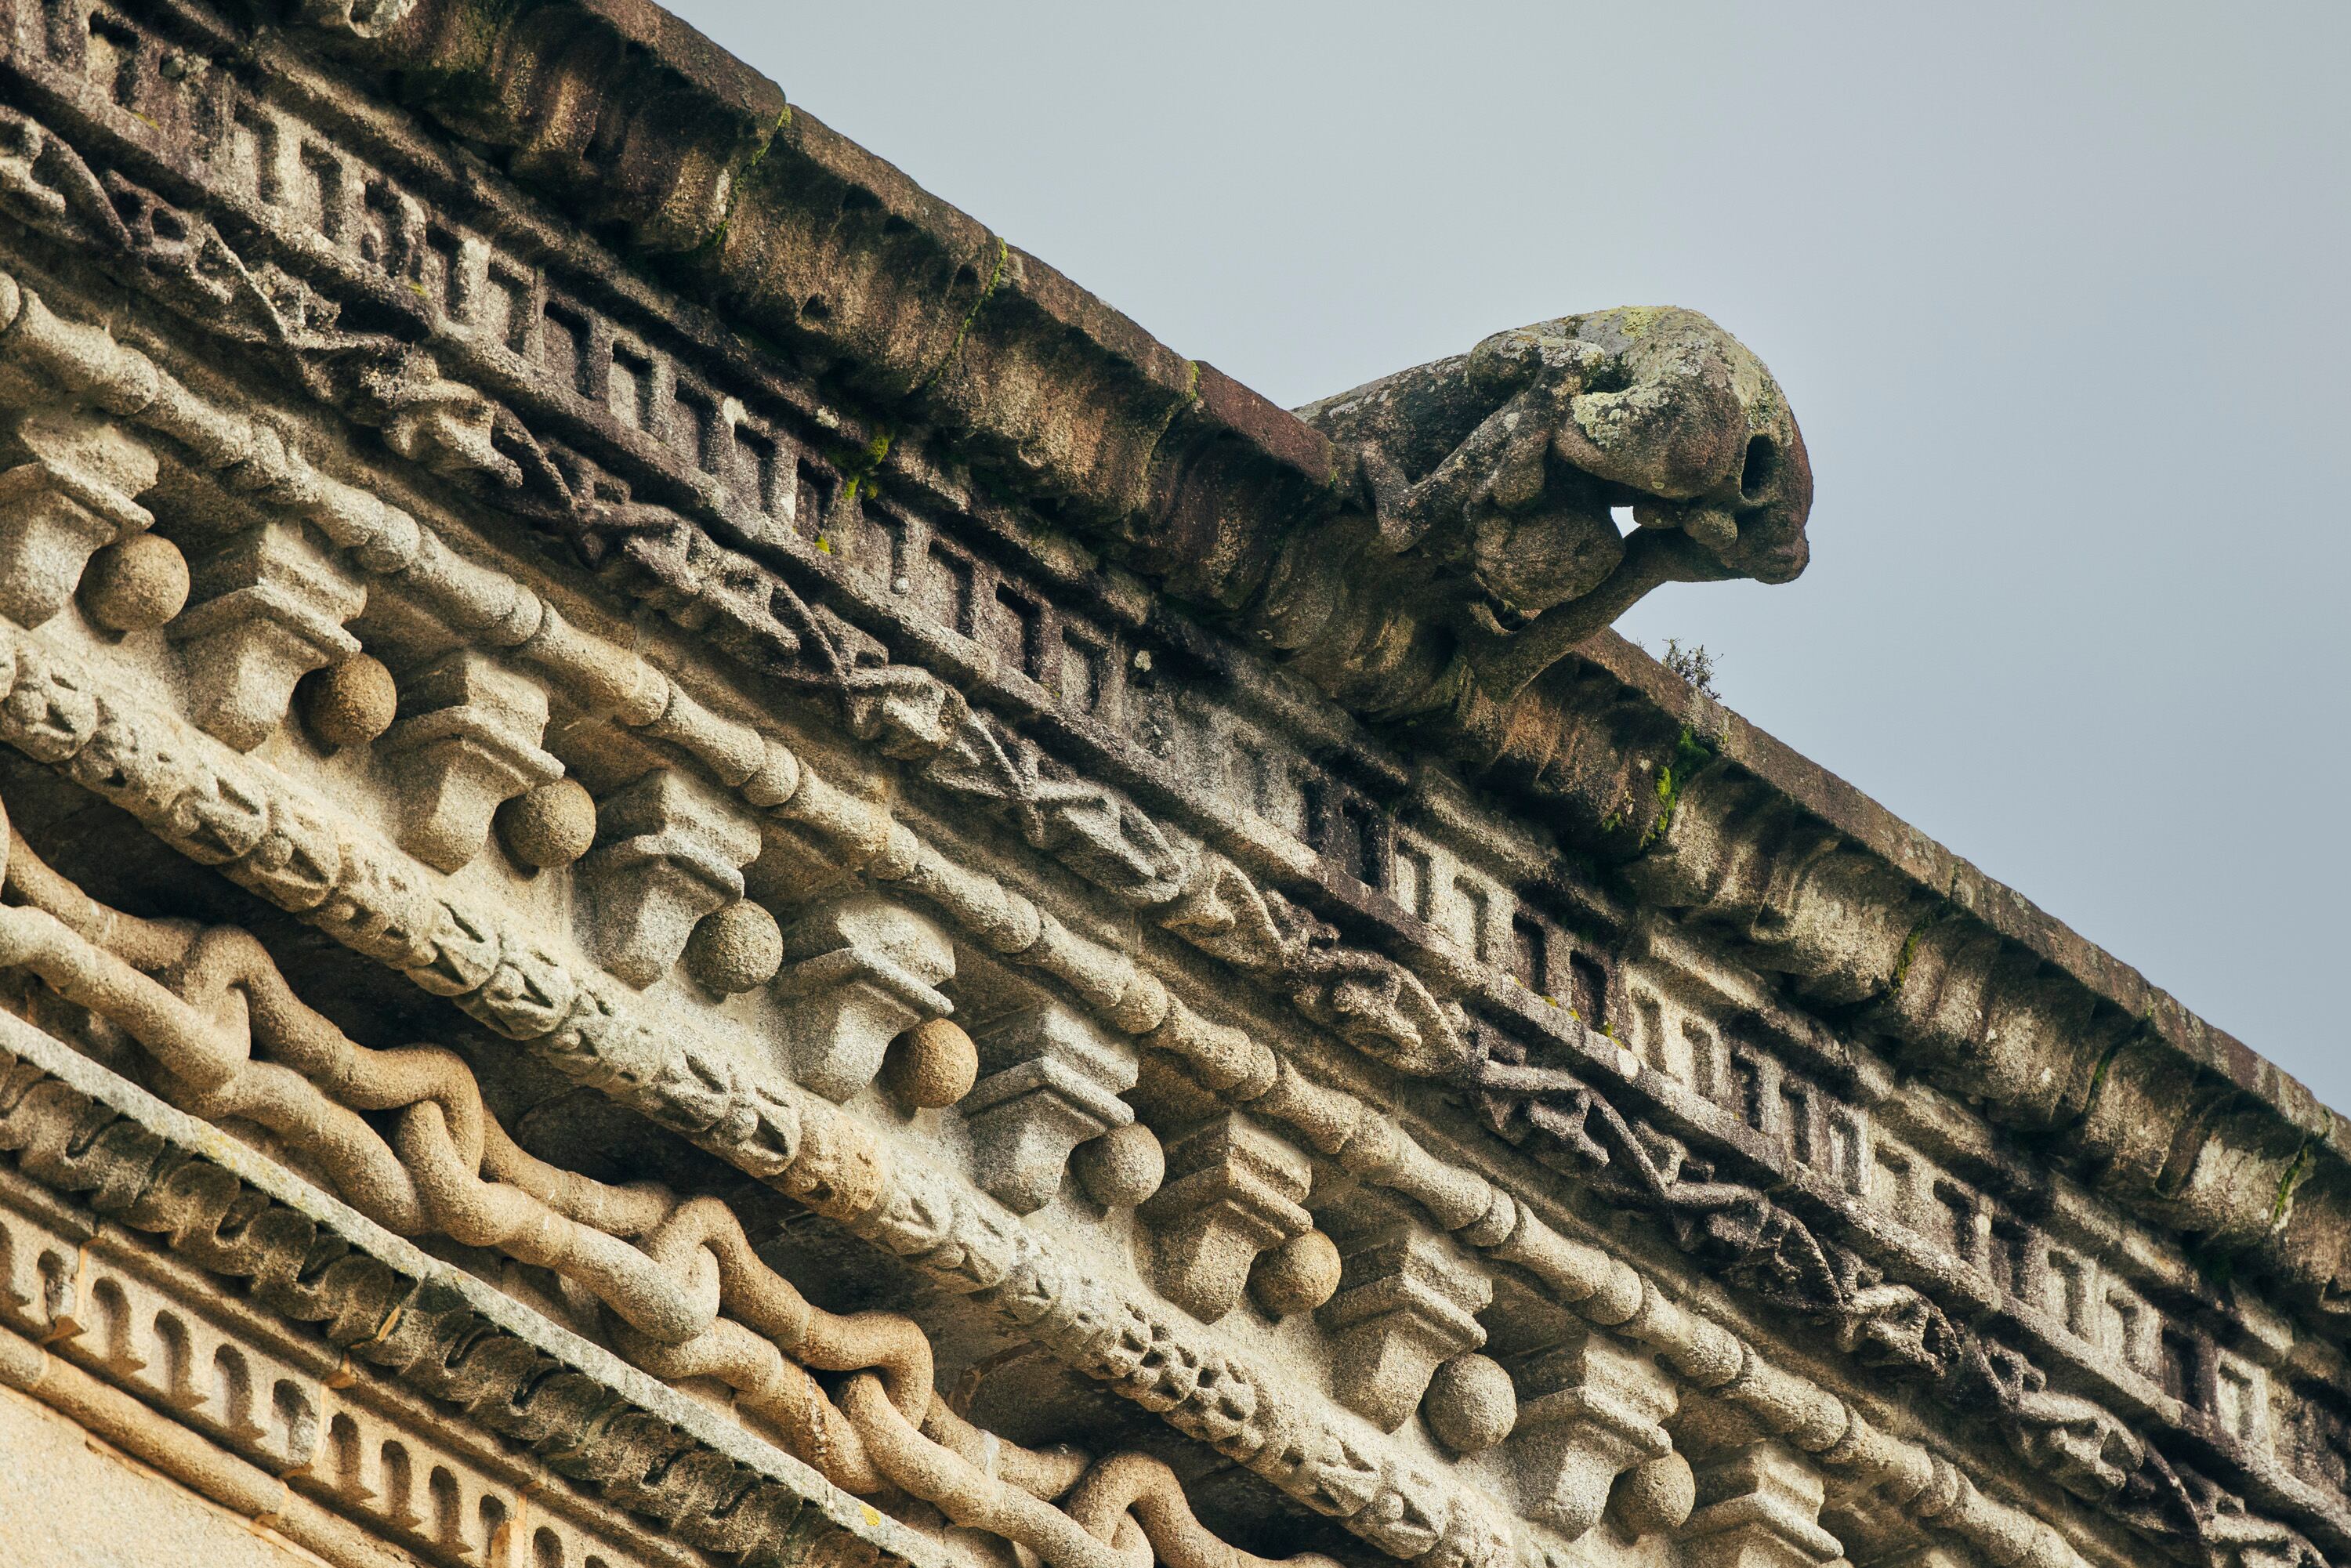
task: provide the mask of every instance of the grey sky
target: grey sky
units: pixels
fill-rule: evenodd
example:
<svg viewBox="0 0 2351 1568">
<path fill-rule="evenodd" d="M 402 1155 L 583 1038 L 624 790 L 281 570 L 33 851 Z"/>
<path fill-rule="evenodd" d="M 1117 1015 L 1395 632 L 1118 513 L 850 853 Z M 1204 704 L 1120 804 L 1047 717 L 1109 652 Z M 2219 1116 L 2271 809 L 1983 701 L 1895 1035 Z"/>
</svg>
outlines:
<svg viewBox="0 0 2351 1568">
<path fill-rule="evenodd" d="M 2030 896 L 2348 1108 L 2351 1071 L 2342 1006 L 2351 831 L 2330 782 L 2345 775 L 2351 553 L 2342 499 L 2351 356 L 2351 5 L 2045 5 L 1092 4 L 667 0 L 809 110 L 1125 310 L 1169 343 L 1292 405 L 1547 316 L 1633 302 L 1706 309 L 1761 353 L 1792 396 L 1819 476 L 1812 568 L 1796 584 L 1674 587 L 1625 618 L 1630 636 L 1703 641 L 1729 703 Z"/>
</svg>

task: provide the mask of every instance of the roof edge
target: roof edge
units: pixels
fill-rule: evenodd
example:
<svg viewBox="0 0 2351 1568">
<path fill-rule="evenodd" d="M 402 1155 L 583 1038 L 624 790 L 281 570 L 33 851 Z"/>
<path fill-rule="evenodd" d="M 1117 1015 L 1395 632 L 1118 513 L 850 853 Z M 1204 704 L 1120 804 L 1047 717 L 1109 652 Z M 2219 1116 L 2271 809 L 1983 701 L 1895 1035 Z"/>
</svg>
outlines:
<svg viewBox="0 0 2351 1568">
<path fill-rule="evenodd" d="M 1341 454 L 1322 434 L 1221 372 L 1174 351 L 1110 305 L 787 101 L 782 89 L 650 0 L 417 0 L 387 25 L 364 28 L 319 6 L 311 33 L 337 56 L 392 78 L 405 99 L 623 237 L 647 266 L 690 281 L 751 340 L 787 351 L 876 407 L 884 424 L 933 428 L 1007 488 L 1114 541 L 1152 540 L 1155 556 L 1197 510 L 1248 508 L 1307 519 L 1337 507 Z M 1466 765 L 1544 801 L 1562 837 L 1621 870 L 1650 896 L 1728 932 L 1815 999 L 1856 1009 L 1905 1046 L 1905 1062 L 1970 1085 L 2009 1123 L 2078 1133 L 2116 1198 L 2180 1230 L 2261 1258 L 2289 1282 L 2340 1310 L 2351 1271 L 2351 1132 L 2304 1084 L 2113 956 L 1815 763 L 1692 689 L 1614 632 L 1602 632 L 1499 712 L 1425 730 Z M 1849 915 L 1860 898 L 1862 930 L 1822 930 L 1832 904 Z M 1671 779 L 1688 745 L 1706 756 Z M 1745 839 L 1742 868 L 1722 846 Z"/>
</svg>

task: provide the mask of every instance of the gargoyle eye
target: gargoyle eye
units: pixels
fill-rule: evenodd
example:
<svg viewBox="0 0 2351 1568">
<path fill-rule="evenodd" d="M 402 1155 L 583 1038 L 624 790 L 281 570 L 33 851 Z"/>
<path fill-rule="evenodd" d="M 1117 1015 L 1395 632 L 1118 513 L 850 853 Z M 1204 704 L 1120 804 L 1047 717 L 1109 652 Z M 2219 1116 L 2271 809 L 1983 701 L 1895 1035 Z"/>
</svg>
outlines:
<svg viewBox="0 0 2351 1568">
<path fill-rule="evenodd" d="M 1769 436 L 1759 434 L 1751 437 L 1746 446 L 1740 483 L 1742 498 L 1751 502 L 1761 499 L 1763 491 L 1776 475 L 1779 463 L 1779 451 Z"/>
</svg>

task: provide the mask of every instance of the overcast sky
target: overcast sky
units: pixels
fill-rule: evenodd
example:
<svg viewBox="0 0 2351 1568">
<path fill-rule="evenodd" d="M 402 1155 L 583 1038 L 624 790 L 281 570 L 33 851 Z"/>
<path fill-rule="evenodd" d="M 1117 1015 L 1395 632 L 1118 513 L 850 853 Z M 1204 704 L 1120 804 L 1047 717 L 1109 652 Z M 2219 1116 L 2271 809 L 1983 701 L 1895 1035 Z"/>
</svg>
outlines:
<svg viewBox="0 0 2351 1568">
<path fill-rule="evenodd" d="M 1118 306 L 1174 347 L 1291 406 L 1543 318 L 1623 304 L 1682 304 L 1711 313 L 1771 365 L 1802 421 L 1818 479 L 1812 568 L 1796 584 L 1668 587 L 1620 623 L 1656 651 L 1670 634 L 1713 650 L 1727 702 L 2148 974 L 2195 1009 L 2351 1109 L 2345 1012 L 2351 837 L 2344 802 L 2351 547 L 2343 497 L 2351 422 L 2351 5 L 1994 5 L 1181 4 L 667 0 L 818 116 Z"/>
</svg>

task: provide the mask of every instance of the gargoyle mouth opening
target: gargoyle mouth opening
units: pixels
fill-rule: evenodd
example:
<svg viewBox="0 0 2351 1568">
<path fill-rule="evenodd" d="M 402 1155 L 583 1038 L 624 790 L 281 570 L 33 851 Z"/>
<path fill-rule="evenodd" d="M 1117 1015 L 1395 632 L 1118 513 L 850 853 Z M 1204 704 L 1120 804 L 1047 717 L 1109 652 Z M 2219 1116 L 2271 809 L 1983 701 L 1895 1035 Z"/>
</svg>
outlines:
<svg viewBox="0 0 2351 1568">
<path fill-rule="evenodd" d="M 1740 487 L 1742 499 L 1751 504 L 1763 501 L 1765 489 L 1778 475 L 1780 455 L 1776 444 L 1769 436 L 1759 434 L 1751 437 L 1746 446 L 1740 480 Z"/>
</svg>

